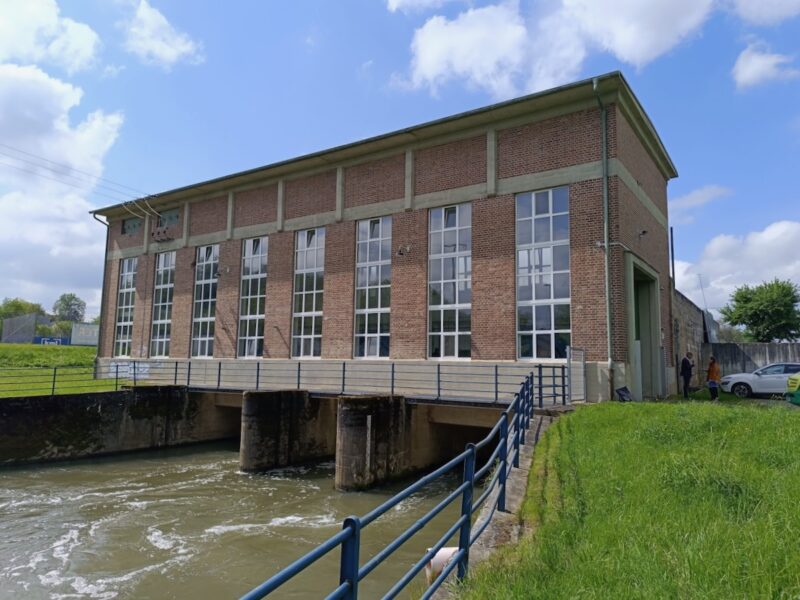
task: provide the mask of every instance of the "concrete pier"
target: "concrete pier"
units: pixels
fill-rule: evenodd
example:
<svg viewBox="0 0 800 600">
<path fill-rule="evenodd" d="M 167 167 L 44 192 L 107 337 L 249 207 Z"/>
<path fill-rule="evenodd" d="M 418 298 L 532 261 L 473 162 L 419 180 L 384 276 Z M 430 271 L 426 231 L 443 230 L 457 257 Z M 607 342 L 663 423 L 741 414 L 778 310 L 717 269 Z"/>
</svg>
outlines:
<svg viewBox="0 0 800 600">
<path fill-rule="evenodd" d="M 336 445 L 336 399 L 326 397 L 310 397 L 308 392 L 299 390 L 245 392 L 242 401 L 240 452 L 240 469 L 245 472 L 259 472 L 274 468 L 299 464 L 334 457 Z"/>
<path fill-rule="evenodd" d="M 338 415 L 337 419 L 335 485 L 336 489 L 344 491 L 362 489 L 374 486 L 407 473 L 410 467 L 409 429 L 410 419 L 404 398 L 387 396 L 359 397 L 341 396 L 338 400 Z"/>
</svg>

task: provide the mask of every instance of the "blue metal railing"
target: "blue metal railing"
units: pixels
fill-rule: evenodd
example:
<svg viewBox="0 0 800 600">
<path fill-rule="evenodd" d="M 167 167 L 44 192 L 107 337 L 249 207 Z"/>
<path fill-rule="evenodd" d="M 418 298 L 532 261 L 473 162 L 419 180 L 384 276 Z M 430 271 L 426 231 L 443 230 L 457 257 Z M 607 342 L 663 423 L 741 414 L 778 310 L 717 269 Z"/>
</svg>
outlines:
<svg viewBox="0 0 800 600">
<path fill-rule="evenodd" d="M 339 585 L 325 598 L 357 600 L 359 583 L 453 502 L 461 499 L 461 510 L 458 518 L 400 579 L 395 582 L 383 598 L 395 598 L 425 567 L 453 536 L 458 535 L 458 548 L 442 571 L 421 596 L 424 600 L 430 598 L 453 571 L 457 569 L 457 579 L 463 579 L 468 573 L 470 548 L 484 531 L 497 511 L 505 512 L 507 481 L 512 469 L 519 466 L 520 446 L 525 444 L 525 431 L 529 429 L 535 402 L 535 372 L 530 372 L 525 378 L 511 403 L 485 438 L 474 444 L 468 444 L 465 450 L 445 464 L 417 481 L 362 517 L 351 516 L 344 520 L 341 531 L 243 596 L 240 600 L 256 600 L 265 597 L 302 572 L 333 550 L 340 546 L 340 572 Z M 362 530 L 413 494 L 459 467 L 462 471 L 461 483 L 433 508 L 361 566 L 359 553 Z M 473 516 L 492 496 L 497 491 L 487 515 L 482 523 L 473 529 Z M 476 468 L 477 451 L 493 447 L 482 467 Z M 491 473 L 491 478 L 478 498 L 473 498 L 475 486 Z"/>
</svg>

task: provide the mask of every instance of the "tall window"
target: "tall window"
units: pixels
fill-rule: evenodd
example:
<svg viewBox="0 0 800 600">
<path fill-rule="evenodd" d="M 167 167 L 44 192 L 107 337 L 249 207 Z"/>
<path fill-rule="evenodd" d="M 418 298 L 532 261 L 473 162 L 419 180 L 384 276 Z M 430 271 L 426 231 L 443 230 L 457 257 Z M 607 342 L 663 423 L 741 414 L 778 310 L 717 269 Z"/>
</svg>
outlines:
<svg viewBox="0 0 800 600">
<path fill-rule="evenodd" d="M 538 192 L 518 194 L 516 198 L 517 248 L 517 303 L 518 357 L 523 358 L 566 358 L 566 349 L 570 344 L 570 256 L 569 233 L 569 190 L 567 186 Z"/>
<path fill-rule="evenodd" d="M 325 228 L 315 228 L 296 232 L 294 299 L 293 312 L 292 357 L 321 357 L 324 275 L 324 252 Z"/>
<path fill-rule="evenodd" d="M 470 358 L 471 351 L 471 205 L 467 203 L 443 208 L 432 209 L 430 213 L 429 288 L 429 356 L 435 358 Z"/>
<path fill-rule="evenodd" d="M 238 357 L 257 357 L 263 355 L 266 281 L 267 275 L 268 237 L 263 237 L 244 240 L 242 258 L 240 304 L 238 338 Z"/>
<path fill-rule="evenodd" d="M 198 246 L 195 274 L 194 304 L 192 338 L 192 357 L 212 357 L 215 331 L 215 317 L 218 275 L 219 251 L 219 245 Z"/>
<path fill-rule="evenodd" d="M 119 276 L 116 321 L 114 351 L 114 356 L 130 356 L 131 352 L 135 296 L 135 283 L 138 258 L 121 259 Z"/>
<path fill-rule="evenodd" d="M 388 357 L 390 348 L 391 231 L 391 216 L 359 221 L 357 235 L 356 294 L 355 325 L 355 357 Z"/>
<path fill-rule="evenodd" d="M 164 357 L 169 356 L 171 329 L 171 320 L 173 299 L 176 255 L 175 251 L 157 254 L 156 261 L 153 308 L 153 315 L 150 350 L 150 357 Z"/>
</svg>

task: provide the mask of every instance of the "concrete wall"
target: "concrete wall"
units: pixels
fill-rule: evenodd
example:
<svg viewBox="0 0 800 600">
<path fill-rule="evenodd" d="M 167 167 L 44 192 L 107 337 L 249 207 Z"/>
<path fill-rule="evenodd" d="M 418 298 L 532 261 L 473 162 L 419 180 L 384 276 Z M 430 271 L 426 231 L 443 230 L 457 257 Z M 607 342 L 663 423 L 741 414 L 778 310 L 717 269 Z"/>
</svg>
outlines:
<svg viewBox="0 0 800 600">
<path fill-rule="evenodd" d="M 218 407 L 214 395 L 189 393 L 178 387 L 151 387 L 129 391 L 4 399 L 0 400 L 0 464 L 14 464 L 94 456 L 125 451 L 167 447 L 197 442 L 234 438 L 239 434 L 240 419 L 238 410 Z"/>
<path fill-rule="evenodd" d="M 791 362 L 800 363 L 800 343 L 715 343 L 702 345 L 701 361 L 696 361 L 697 369 L 702 373 L 706 367 L 709 357 L 713 355 L 719 363 L 723 375 L 745 372 L 751 372 L 772 363 L 781 362 Z"/>
</svg>

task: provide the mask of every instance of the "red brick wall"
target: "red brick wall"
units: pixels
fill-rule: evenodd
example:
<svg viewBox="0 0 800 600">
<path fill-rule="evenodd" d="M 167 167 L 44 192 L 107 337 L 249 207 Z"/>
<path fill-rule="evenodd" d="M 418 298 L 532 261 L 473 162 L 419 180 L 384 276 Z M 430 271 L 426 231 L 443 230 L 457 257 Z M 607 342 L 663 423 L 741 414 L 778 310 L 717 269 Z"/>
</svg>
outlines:
<svg viewBox="0 0 800 600">
<path fill-rule="evenodd" d="M 611 222 L 614 238 L 620 240 L 659 274 L 661 321 L 664 338 L 662 345 L 671 352 L 672 329 L 669 324 L 669 258 L 667 229 L 661 226 L 635 195 L 619 178 L 613 176 L 611 180 L 615 191 L 613 207 L 613 213 L 616 218 Z M 625 347 L 627 349 L 627 319 L 615 323 L 615 331 L 624 333 Z M 647 235 L 639 236 L 642 230 L 647 230 Z"/>
<path fill-rule="evenodd" d="M 149 356 L 149 344 L 151 332 L 154 274 L 154 255 L 140 255 L 138 258 L 136 280 L 136 294 L 134 312 L 134 320 L 131 355 L 133 357 L 145 358 Z"/>
<path fill-rule="evenodd" d="M 422 194 L 486 182 L 486 135 L 481 135 L 471 138 L 457 141 L 419 150 L 414 153 L 415 171 L 415 194 Z"/>
<path fill-rule="evenodd" d="M 288 181 L 284 185 L 285 218 L 289 219 L 326 212 L 334 211 L 336 207 L 336 171 L 332 170 L 322 173 Z"/>
<path fill-rule="evenodd" d="M 393 252 L 392 261 L 391 336 L 390 349 L 391 359 L 419 359 L 427 357 L 427 313 L 428 211 L 424 209 L 393 214 L 392 232 Z M 401 246 L 410 246 L 410 250 L 399 257 L 396 250 Z"/>
<path fill-rule="evenodd" d="M 521 126 L 497 131 L 497 174 L 499 178 L 504 178 L 571 166 L 601 160 L 600 127 L 600 109 L 593 108 Z M 609 112 L 608 131 L 614 131 L 613 111 Z M 613 150 L 615 138 L 609 136 L 609 148 Z"/>
<path fill-rule="evenodd" d="M 667 213 L 667 181 L 662 174 L 636 135 L 632 127 L 624 116 L 617 118 L 618 156 L 621 161 L 639 183 L 650 198 L 666 217 Z"/>
<path fill-rule="evenodd" d="M 234 227 L 239 227 L 272 222 L 277 219 L 277 183 L 272 185 L 236 193 L 234 200 Z"/>
<path fill-rule="evenodd" d="M 605 294 L 605 256 L 602 248 L 595 245 L 604 240 L 602 208 L 602 178 L 570 185 L 570 230 L 571 308 L 572 346 L 586 350 L 586 359 L 592 361 L 607 361 L 606 315 Z"/>
<path fill-rule="evenodd" d="M 173 301 L 170 348 L 170 358 L 185 358 L 189 356 L 190 351 L 192 320 L 194 279 L 194 264 L 196 260 L 196 248 L 188 247 L 176 250 L 176 265 L 175 280 L 173 292 Z"/>
<path fill-rule="evenodd" d="M 109 250 L 119 250 L 143 245 L 144 237 L 144 219 L 142 219 L 142 227 L 137 233 L 129 235 L 122 233 L 122 219 L 109 221 Z"/>
<path fill-rule="evenodd" d="M 265 313 L 265 337 L 264 358 L 289 358 L 291 349 L 291 328 L 294 258 L 294 240 L 295 232 L 280 232 L 269 236 L 268 274 L 267 279 Z"/>
<path fill-rule="evenodd" d="M 103 329 L 101 339 L 101 346 L 98 353 L 99 357 L 109 357 L 113 356 L 113 351 L 115 331 L 119 272 L 120 259 L 112 259 L 107 261 L 106 278 L 104 282 L 104 306 L 101 308 L 103 316 L 102 321 Z"/>
<path fill-rule="evenodd" d="M 405 191 L 405 154 L 400 154 L 394 156 L 369 162 L 346 168 L 344 172 L 344 204 L 345 208 L 403 198 Z"/>
<path fill-rule="evenodd" d="M 491 198 L 475 200 L 472 204 L 472 358 L 480 360 L 512 360 L 516 358 L 516 301 L 515 268 L 516 241 L 515 236 L 515 202 L 513 194 Z"/>
<path fill-rule="evenodd" d="M 242 244 L 242 240 L 231 240 L 220 243 L 219 274 L 217 290 L 217 302 L 215 322 L 214 358 L 235 358 L 237 350 L 239 295 L 240 281 Z"/>
<path fill-rule="evenodd" d="M 356 221 L 349 221 L 326 226 L 325 255 L 323 328 L 322 333 L 322 357 L 347 359 L 353 356 L 355 249 Z"/>
<path fill-rule="evenodd" d="M 190 220 L 189 235 L 199 235 L 221 231 L 225 231 L 227 227 L 227 209 L 228 203 L 227 196 L 222 196 L 217 198 L 195 203 L 193 203 L 190 209 Z"/>
</svg>

